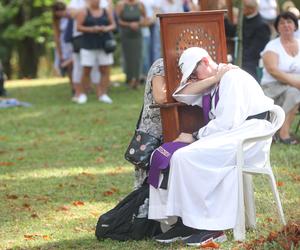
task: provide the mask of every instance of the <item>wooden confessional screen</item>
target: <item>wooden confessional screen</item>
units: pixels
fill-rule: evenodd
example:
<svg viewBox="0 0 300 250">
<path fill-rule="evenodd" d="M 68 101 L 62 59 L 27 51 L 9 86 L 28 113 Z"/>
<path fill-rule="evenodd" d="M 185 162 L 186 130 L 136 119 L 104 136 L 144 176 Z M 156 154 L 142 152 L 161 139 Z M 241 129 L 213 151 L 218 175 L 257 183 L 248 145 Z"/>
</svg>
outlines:
<svg viewBox="0 0 300 250">
<path fill-rule="evenodd" d="M 189 106 L 175 101 L 172 96 L 173 93 L 179 84 L 181 77 L 181 73 L 178 67 L 178 61 L 181 54 L 186 48 L 197 46 L 206 49 L 214 60 L 219 63 L 227 61 L 226 56 L 226 41 L 224 25 L 224 11 L 200 11 L 198 12 L 164 14 L 159 14 L 161 31 L 161 39 L 165 70 L 166 74 L 167 96 L 167 103 L 160 106 L 164 138 L 164 142 L 168 142 L 173 140 L 182 132 L 192 133 L 203 126 L 203 120 L 201 108 L 194 106 Z"/>
</svg>

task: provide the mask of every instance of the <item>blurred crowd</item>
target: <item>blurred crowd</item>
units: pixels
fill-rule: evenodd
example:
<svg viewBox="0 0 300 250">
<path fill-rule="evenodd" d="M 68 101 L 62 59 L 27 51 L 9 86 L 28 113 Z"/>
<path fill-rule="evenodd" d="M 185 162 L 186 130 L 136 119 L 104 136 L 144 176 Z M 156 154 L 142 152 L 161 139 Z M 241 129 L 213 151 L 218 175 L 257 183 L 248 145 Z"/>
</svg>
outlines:
<svg viewBox="0 0 300 250">
<path fill-rule="evenodd" d="M 87 95 L 94 87 L 97 99 L 101 102 L 110 104 L 114 101 L 109 97 L 110 73 L 111 67 L 114 63 L 113 51 L 105 51 L 106 40 L 111 40 L 118 32 L 121 51 L 121 65 L 126 77 L 126 83 L 128 87 L 134 89 L 144 82 L 151 65 L 161 56 L 160 32 L 159 21 L 156 15 L 160 13 L 168 13 L 194 11 L 199 11 L 198 0 L 120 0 L 114 5 L 112 0 L 71 0 L 68 5 L 63 1 L 58 0 L 52 5 L 55 48 L 55 67 L 60 74 L 68 76 L 72 95 L 72 101 L 82 104 L 87 102 Z M 268 42 L 280 35 L 274 24 L 279 13 L 288 11 L 294 15 L 299 23 L 299 11 L 292 1 L 286 1 L 280 6 L 277 0 L 244 0 L 242 39 L 237 39 L 237 31 L 239 11 L 235 6 L 232 11 L 232 17 L 225 17 L 225 27 L 229 57 L 229 61 L 235 62 L 237 49 L 237 45 L 241 40 L 243 46 L 242 67 L 260 82 L 262 77 L 263 61 L 261 54 Z M 5 97 L 6 93 L 4 86 L 4 75 L 0 62 L 0 95 Z M 225 0 L 218 0 L 215 9 L 227 9 Z M 295 39 L 300 39 L 300 33 L 298 29 L 294 34 Z"/>
<path fill-rule="evenodd" d="M 152 63 L 157 59 L 161 57 L 160 36 L 160 29 L 158 20 L 155 14 L 198 10 L 197 1 L 187 0 L 121 0 L 114 6 L 112 0 L 71 0 L 68 6 L 62 1 L 58 1 L 53 4 L 53 19 L 56 48 L 55 57 L 55 65 L 60 74 L 68 76 L 70 81 L 73 101 L 80 104 L 86 103 L 87 99 L 87 94 L 91 89 L 91 83 L 95 84 L 96 88 L 96 94 L 99 101 L 110 104 L 112 100 L 108 94 L 108 90 L 110 81 L 110 69 L 114 62 L 113 51 L 106 51 L 106 47 L 107 40 L 111 40 L 115 32 L 119 32 L 122 57 L 122 67 L 126 75 L 126 84 L 133 89 L 137 88 L 141 82 L 145 81 L 145 77 Z"/>
</svg>

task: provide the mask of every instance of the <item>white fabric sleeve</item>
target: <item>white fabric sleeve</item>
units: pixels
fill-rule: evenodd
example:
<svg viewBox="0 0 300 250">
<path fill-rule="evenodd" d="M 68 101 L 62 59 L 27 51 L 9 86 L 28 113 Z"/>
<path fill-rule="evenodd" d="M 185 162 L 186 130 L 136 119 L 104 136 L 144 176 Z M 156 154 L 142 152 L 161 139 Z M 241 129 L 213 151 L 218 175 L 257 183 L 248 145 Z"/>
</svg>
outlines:
<svg viewBox="0 0 300 250">
<path fill-rule="evenodd" d="M 247 82 L 252 80 L 250 76 L 246 73 L 239 69 L 228 71 L 222 78 L 220 82 L 219 93 L 220 98 L 216 107 L 215 114 L 216 118 L 212 120 L 205 126 L 200 129 L 198 135 L 199 138 L 211 135 L 212 134 L 229 130 L 239 126 L 245 121 L 248 116 L 248 107 L 250 102 L 251 96 L 247 94 L 247 89 L 243 85 L 247 84 Z"/>
<path fill-rule="evenodd" d="M 271 51 L 276 53 L 277 55 L 278 53 L 278 52 L 280 49 L 279 45 L 279 41 L 276 39 L 274 40 L 269 41 L 263 50 L 260 54 L 260 56 L 263 56 L 266 52 Z"/>
<path fill-rule="evenodd" d="M 186 103 L 186 104 L 194 106 L 195 105 L 202 107 L 202 94 L 181 94 L 177 93 L 179 92 L 187 86 L 187 84 L 186 84 L 179 86 L 173 94 L 174 95 L 172 95 L 174 99 L 180 102 Z"/>
</svg>

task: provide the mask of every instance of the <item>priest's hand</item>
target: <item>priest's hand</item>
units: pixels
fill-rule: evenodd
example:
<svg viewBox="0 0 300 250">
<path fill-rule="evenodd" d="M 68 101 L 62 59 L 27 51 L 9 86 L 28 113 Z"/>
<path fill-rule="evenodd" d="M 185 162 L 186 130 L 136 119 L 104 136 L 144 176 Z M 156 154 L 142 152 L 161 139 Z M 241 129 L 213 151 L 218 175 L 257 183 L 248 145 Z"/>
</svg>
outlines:
<svg viewBox="0 0 300 250">
<path fill-rule="evenodd" d="M 195 140 L 192 135 L 193 134 L 186 133 L 182 133 L 173 141 L 175 142 L 179 142 L 190 143 L 188 144 L 195 142 Z"/>
</svg>

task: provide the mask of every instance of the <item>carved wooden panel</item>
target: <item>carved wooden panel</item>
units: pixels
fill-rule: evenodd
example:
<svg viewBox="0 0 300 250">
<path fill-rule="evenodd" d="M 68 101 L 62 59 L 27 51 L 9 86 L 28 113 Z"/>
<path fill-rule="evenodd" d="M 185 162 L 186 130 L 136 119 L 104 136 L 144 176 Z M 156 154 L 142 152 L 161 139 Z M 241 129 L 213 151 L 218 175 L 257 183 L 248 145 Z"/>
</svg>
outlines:
<svg viewBox="0 0 300 250">
<path fill-rule="evenodd" d="M 159 14 L 161 29 L 161 38 L 166 76 L 167 90 L 167 100 L 169 104 L 177 102 L 172 98 L 172 94 L 178 86 L 181 78 L 181 73 L 178 67 L 178 61 L 181 54 L 186 48 L 198 46 L 206 49 L 213 59 L 217 62 L 226 62 L 226 41 L 224 27 L 224 11 L 202 11 L 198 12 L 181 13 L 163 14 Z M 161 110 L 162 121 L 164 137 L 164 141 L 170 141 L 176 138 L 180 132 L 192 132 L 203 126 L 202 112 L 200 108 L 188 106 L 166 105 Z"/>
</svg>

